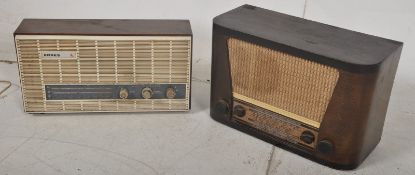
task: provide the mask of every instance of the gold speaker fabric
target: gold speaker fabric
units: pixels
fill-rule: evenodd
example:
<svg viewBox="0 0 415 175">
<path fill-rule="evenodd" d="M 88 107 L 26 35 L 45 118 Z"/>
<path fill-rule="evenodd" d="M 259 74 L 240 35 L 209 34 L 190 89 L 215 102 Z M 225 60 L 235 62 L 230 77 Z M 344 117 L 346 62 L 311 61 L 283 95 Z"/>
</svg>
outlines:
<svg viewBox="0 0 415 175">
<path fill-rule="evenodd" d="M 228 39 L 229 57 L 231 68 L 232 85 L 235 98 L 241 98 L 241 100 L 250 101 L 270 110 L 274 111 L 295 119 L 302 118 L 311 123 L 317 123 L 311 125 L 318 127 L 322 120 L 339 77 L 339 71 L 333 68 L 313 62 L 291 55 L 233 38 Z"/>
<path fill-rule="evenodd" d="M 191 37 L 157 36 L 72 36 L 47 35 L 43 36 L 17 35 L 16 41 L 23 96 L 25 104 L 25 111 L 30 112 L 76 112 L 89 111 L 93 112 L 108 111 L 114 111 L 123 112 L 164 110 L 169 111 L 181 111 L 189 109 L 191 52 Z M 102 84 L 106 85 L 127 84 L 156 84 L 159 83 L 172 83 L 186 84 L 186 99 L 139 99 L 117 100 L 46 100 L 45 93 L 45 85 Z M 73 59 L 69 58 L 52 59 L 48 58 L 41 58 L 41 52 L 62 51 L 74 52 L 76 55 Z"/>
</svg>

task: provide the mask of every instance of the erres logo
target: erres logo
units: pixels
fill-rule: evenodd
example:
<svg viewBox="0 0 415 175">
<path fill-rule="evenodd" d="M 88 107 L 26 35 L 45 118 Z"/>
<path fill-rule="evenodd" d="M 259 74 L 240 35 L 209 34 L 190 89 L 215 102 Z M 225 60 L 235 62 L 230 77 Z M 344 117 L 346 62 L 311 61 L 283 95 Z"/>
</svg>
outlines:
<svg viewBox="0 0 415 175">
<path fill-rule="evenodd" d="M 77 55 L 76 51 L 41 51 L 40 54 L 41 59 L 76 59 Z"/>
<path fill-rule="evenodd" d="M 44 52 L 43 56 L 48 57 L 61 57 L 61 55 L 59 54 L 45 53 Z M 71 55 L 72 55 L 72 54 L 71 53 Z"/>
</svg>

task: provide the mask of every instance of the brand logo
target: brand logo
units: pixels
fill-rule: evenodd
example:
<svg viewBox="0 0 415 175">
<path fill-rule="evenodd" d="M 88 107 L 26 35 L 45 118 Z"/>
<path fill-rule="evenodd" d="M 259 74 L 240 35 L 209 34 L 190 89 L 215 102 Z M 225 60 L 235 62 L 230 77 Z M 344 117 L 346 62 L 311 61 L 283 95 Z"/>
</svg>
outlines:
<svg viewBox="0 0 415 175">
<path fill-rule="evenodd" d="M 60 54 L 56 54 L 44 53 L 43 56 L 46 57 L 60 57 Z"/>
<path fill-rule="evenodd" d="M 41 51 L 40 55 L 41 59 L 76 59 L 76 52 L 74 51 Z"/>
</svg>

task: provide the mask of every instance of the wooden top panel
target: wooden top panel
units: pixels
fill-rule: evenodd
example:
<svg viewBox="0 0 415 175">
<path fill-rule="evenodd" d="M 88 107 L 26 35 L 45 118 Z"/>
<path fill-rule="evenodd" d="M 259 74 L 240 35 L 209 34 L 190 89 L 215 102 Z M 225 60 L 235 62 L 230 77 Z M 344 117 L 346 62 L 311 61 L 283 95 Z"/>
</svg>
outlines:
<svg viewBox="0 0 415 175">
<path fill-rule="evenodd" d="M 357 65 L 377 65 L 387 58 L 395 51 L 403 45 L 403 43 L 387 39 L 348 30 L 316 22 L 284 14 L 249 5 L 244 5 L 218 16 L 214 20 L 214 24 L 231 30 L 236 31 L 267 40 L 285 45 L 292 48 L 296 48 L 307 52 L 325 57 L 342 62 Z"/>
<path fill-rule="evenodd" d="M 121 36 L 155 36 L 159 35 L 178 36 L 191 36 L 192 34 L 191 28 L 189 20 L 147 20 L 125 19 L 24 19 L 16 30 L 14 35 L 88 35 Z"/>
</svg>

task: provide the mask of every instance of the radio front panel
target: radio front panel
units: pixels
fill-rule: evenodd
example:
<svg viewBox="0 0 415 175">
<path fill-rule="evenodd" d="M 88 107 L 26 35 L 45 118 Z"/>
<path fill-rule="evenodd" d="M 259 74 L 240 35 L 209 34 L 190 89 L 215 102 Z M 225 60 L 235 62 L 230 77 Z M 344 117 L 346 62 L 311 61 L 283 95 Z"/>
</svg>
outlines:
<svg viewBox="0 0 415 175">
<path fill-rule="evenodd" d="M 228 39 L 230 69 L 232 81 L 233 96 L 239 100 L 252 101 L 256 101 L 258 106 L 272 111 L 314 127 L 319 128 L 339 77 L 339 71 L 329 66 L 323 65 L 276 50 L 274 50 L 238 39 L 234 38 Z"/>
<path fill-rule="evenodd" d="M 247 102 L 234 98 L 233 106 L 233 110 L 232 121 L 244 125 L 249 126 L 259 131 L 267 134 L 271 137 L 284 140 L 310 149 L 314 149 L 316 145 L 315 141 L 318 135 L 318 129 L 311 126 L 290 118 Z"/>
<path fill-rule="evenodd" d="M 127 99 L 186 99 L 186 84 L 142 84 L 138 85 L 45 85 L 46 95 L 46 100 L 82 100 L 95 99 L 104 100 Z"/>
<path fill-rule="evenodd" d="M 18 57 L 25 110 L 31 113 L 66 112 L 103 112 L 168 111 L 185 111 L 189 109 L 190 89 L 191 51 L 191 36 L 81 36 L 59 35 L 16 35 L 15 39 Z"/>
</svg>

